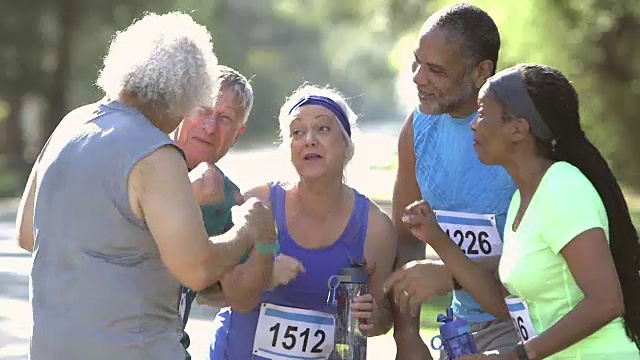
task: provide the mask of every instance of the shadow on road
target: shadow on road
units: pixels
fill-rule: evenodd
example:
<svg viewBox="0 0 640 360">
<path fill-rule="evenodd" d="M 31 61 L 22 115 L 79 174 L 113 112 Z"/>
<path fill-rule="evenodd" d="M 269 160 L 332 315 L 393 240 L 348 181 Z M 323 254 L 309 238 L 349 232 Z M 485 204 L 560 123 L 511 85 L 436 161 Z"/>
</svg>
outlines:
<svg viewBox="0 0 640 360">
<path fill-rule="evenodd" d="M 5 298 L 10 298 L 18 300 L 28 300 L 28 282 L 29 284 L 28 276 L 21 274 L 16 274 L 4 272 L 0 272 L 0 294 Z"/>
<path fill-rule="evenodd" d="M 5 258 L 30 258 L 32 254 L 25 252 L 21 253 L 9 253 L 11 254 L 0 253 L 0 259 Z"/>
</svg>

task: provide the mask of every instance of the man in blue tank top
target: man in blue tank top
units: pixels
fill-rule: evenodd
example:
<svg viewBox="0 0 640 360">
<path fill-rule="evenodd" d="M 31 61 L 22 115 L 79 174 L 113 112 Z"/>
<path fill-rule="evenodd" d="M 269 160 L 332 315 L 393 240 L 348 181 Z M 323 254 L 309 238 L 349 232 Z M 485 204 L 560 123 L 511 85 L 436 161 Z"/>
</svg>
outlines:
<svg viewBox="0 0 640 360">
<path fill-rule="evenodd" d="M 192 183 L 192 189 L 201 207 L 205 227 L 209 236 L 222 234 L 228 231 L 233 225 L 231 218 L 231 207 L 241 203 L 240 189 L 215 165 L 226 154 L 244 131 L 253 103 L 253 90 L 248 80 L 234 69 L 220 65 L 218 80 L 220 85 L 220 91 L 215 105 L 209 109 L 201 108 L 197 109 L 184 119 L 171 137 L 184 152 L 191 180 L 203 179 Z M 179 308 L 183 323 L 183 335 L 181 341 L 186 351 L 191 341 L 185 329 L 196 292 L 186 287 L 182 287 Z M 187 351 L 186 359 L 192 358 Z"/>
<path fill-rule="evenodd" d="M 473 150 L 470 122 L 476 117 L 478 90 L 495 71 L 500 44 L 500 37 L 495 23 L 485 11 L 469 4 L 457 4 L 439 11 L 430 16 L 421 29 L 419 41 L 414 51 L 413 79 L 418 91 L 419 106 L 407 117 L 400 134 L 398 149 L 399 163 L 393 198 L 393 219 L 398 232 L 399 256 L 397 264 L 402 267 L 389 283 L 399 307 L 395 309 L 394 334 L 398 350 L 397 359 L 431 359 L 428 348 L 419 336 L 419 304 L 453 291 L 453 307 L 455 315 L 470 323 L 478 347 L 480 351 L 511 349 L 519 341 L 510 321 L 499 321 L 484 311 L 470 295 L 458 286 L 441 262 L 425 260 L 425 245 L 413 237 L 401 218 L 406 206 L 419 199 L 425 199 L 434 207 L 440 225 L 465 252 L 471 258 L 495 271 L 502 248 L 502 237 L 507 209 L 515 187 L 510 177 L 502 168 L 482 165 Z M 405 311 L 406 303 L 415 309 L 411 312 Z"/>
</svg>

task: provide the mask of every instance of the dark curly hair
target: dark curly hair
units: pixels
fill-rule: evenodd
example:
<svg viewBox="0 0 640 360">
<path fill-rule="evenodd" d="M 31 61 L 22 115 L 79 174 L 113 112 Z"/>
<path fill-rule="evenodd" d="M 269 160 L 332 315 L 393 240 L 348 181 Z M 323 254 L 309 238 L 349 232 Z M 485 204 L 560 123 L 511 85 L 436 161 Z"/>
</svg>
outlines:
<svg viewBox="0 0 640 360">
<path fill-rule="evenodd" d="M 627 204 L 620 187 L 608 164 L 599 151 L 588 139 L 581 128 L 579 109 L 579 96 L 569 81 L 560 71 L 547 66 L 526 64 L 518 66 L 528 93 L 542 118 L 556 137 L 554 144 L 538 142 L 539 151 L 553 160 L 567 162 L 578 168 L 591 182 L 599 194 L 605 206 L 609 224 L 609 232 L 610 248 L 622 289 L 625 309 L 624 320 L 626 332 L 640 350 L 640 245 L 637 232 L 631 220 Z"/>
</svg>

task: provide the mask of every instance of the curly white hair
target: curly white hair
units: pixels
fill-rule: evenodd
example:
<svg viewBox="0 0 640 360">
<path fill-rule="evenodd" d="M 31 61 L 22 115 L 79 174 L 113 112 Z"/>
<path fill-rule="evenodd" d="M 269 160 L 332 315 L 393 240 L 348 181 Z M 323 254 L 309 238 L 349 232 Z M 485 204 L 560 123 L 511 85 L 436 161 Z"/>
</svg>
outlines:
<svg viewBox="0 0 640 360">
<path fill-rule="evenodd" d="M 211 36 L 205 27 L 195 22 L 190 15 L 178 12 L 163 14 L 148 13 L 124 30 L 117 33 L 113 38 L 96 83 L 110 99 L 116 99 L 121 93 L 128 93 L 136 96 L 142 103 L 151 105 L 174 116 L 182 116 L 197 106 L 213 106 L 218 90 L 218 60 L 214 52 Z"/>
<path fill-rule="evenodd" d="M 323 88 L 309 83 L 305 83 L 298 88 L 293 93 L 285 102 L 281 108 L 279 114 L 279 123 L 280 137 L 283 142 L 290 137 L 290 125 L 292 118 L 289 114 L 292 107 L 303 98 L 310 95 L 323 96 L 331 99 L 342 108 L 346 115 L 352 132 L 352 136 L 348 135 L 344 127 L 340 126 L 341 131 L 347 144 L 347 148 L 345 154 L 345 166 L 353 157 L 355 150 L 354 143 L 352 137 L 357 129 L 357 116 L 348 104 L 341 93 L 334 89 L 326 87 Z"/>
</svg>

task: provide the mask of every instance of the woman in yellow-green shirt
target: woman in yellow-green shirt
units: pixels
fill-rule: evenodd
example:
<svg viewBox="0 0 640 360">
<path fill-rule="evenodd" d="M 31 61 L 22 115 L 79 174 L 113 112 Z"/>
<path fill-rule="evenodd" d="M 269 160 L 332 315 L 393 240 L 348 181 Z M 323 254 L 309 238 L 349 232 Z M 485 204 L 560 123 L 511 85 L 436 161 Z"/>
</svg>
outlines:
<svg viewBox="0 0 640 360">
<path fill-rule="evenodd" d="M 472 125 L 476 152 L 483 163 L 504 166 L 518 186 L 509 208 L 499 269 L 499 280 L 469 260 L 439 227 L 428 204 L 421 201 L 408 208 L 404 219 L 414 235 L 433 246 L 459 284 L 469 292 L 483 308 L 499 318 L 512 318 L 522 340 L 514 350 L 505 354 L 468 356 L 463 359 L 528 359 L 627 360 L 640 359 L 640 244 L 621 190 L 607 163 L 581 130 L 578 97 L 570 82 L 557 70 L 541 65 L 520 65 L 500 72 L 490 78 L 480 91 L 478 117 Z"/>
</svg>

